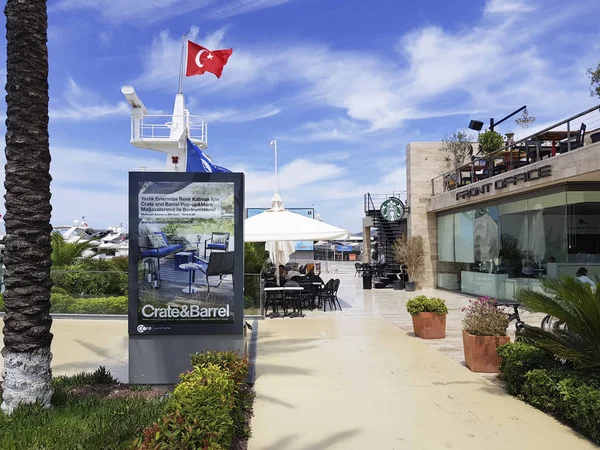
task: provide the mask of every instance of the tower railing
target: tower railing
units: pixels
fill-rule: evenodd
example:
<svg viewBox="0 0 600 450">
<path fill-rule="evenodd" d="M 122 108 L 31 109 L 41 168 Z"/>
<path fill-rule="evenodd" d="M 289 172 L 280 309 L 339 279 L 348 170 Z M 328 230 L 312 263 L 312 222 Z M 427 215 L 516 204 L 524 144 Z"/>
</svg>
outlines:
<svg viewBox="0 0 600 450">
<path fill-rule="evenodd" d="M 131 141 L 156 140 L 171 140 L 173 135 L 178 135 L 187 128 L 189 138 L 193 141 L 198 141 L 208 144 L 208 134 L 207 123 L 205 119 L 199 116 L 189 115 L 145 114 L 140 115 L 135 115 L 131 117 Z"/>
</svg>

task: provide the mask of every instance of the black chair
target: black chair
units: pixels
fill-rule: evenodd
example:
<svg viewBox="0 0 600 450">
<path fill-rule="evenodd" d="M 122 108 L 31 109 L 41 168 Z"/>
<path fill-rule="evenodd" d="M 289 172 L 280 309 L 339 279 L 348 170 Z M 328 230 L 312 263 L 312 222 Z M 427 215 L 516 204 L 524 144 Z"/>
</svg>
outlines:
<svg viewBox="0 0 600 450">
<path fill-rule="evenodd" d="M 540 160 L 540 155 L 542 151 L 540 141 L 536 140 L 527 140 L 524 142 L 525 150 L 527 157 L 527 164 Z"/>
<path fill-rule="evenodd" d="M 559 143 L 560 152 L 561 154 L 569 151 L 569 140 L 570 142 L 570 150 L 574 150 L 583 146 L 585 137 L 586 127 L 585 123 L 581 123 L 580 130 L 576 133 L 574 141 L 572 138 L 566 138 L 568 139 Z"/>
<path fill-rule="evenodd" d="M 302 298 L 303 290 L 286 290 L 283 297 L 284 299 L 284 310 L 286 315 L 288 308 L 290 305 L 292 309 L 291 317 L 296 316 L 303 316 L 302 307 Z M 295 281 L 288 281 L 285 286 L 285 288 L 301 288 L 300 284 Z"/>
<path fill-rule="evenodd" d="M 282 291 L 265 291 L 265 312 L 267 312 L 270 304 L 272 310 L 272 314 L 274 315 L 278 314 L 278 307 L 280 304 L 283 308 L 283 295 Z M 266 281 L 264 288 L 275 287 L 279 287 L 276 282 L 270 281 Z"/>
<path fill-rule="evenodd" d="M 211 250 L 211 252 L 214 250 L 227 251 L 230 238 L 230 233 L 226 232 L 213 232 L 211 237 L 205 241 L 204 256 L 206 259 L 207 250 Z"/>
<path fill-rule="evenodd" d="M 198 268 L 205 276 L 208 291 L 207 294 L 207 300 L 210 296 L 210 290 L 209 277 L 219 276 L 219 283 L 215 287 L 220 286 L 225 275 L 233 275 L 234 269 L 234 251 L 230 252 L 221 252 L 211 253 L 209 257 L 208 263 L 196 257 Z"/>
<path fill-rule="evenodd" d="M 340 279 L 332 279 L 327 283 L 325 287 L 322 291 L 320 295 L 323 301 L 323 311 L 327 310 L 326 309 L 326 303 L 329 302 L 330 306 L 330 310 L 337 309 L 336 302 L 342 311 L 342 309 L 337 294 L 339 287 L 340 283 Z"/>
<path fill-rule="evenodd" d="M 360 274 L 362 273 L 363 269 L 362 264 L 358 262 L 354 264 L 355 268 L 355 277 Z"/>
</svg>

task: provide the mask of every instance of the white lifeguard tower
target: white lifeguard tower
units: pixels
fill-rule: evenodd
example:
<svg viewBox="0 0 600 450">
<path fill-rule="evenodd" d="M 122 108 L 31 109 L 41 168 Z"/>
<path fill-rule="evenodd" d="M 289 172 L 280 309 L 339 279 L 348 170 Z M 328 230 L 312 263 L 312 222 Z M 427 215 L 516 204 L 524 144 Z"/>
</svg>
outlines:
<svg viewBox="0 0 600 450">
<path fill-rule="evenodd" d="M 131 144 L 139 148 L 151 150 L 167 154 L 166 159 L 166 171 L 185 172 L 187 163 L 187 137 L 202 150 L 208 147 L 207 121 L 200 117 L 191 115 L 185 107 L 184 95 L 180 93 L 176 95 L 173 111 L 172 115 L 151 114 L 137 95 L 132 86 L 123 86 L 121 91 L 132 108 L 131 113 L 131 135 L 130 140 Z M 141 168 L 135 170 L 145 170 Z"/>
</svg>

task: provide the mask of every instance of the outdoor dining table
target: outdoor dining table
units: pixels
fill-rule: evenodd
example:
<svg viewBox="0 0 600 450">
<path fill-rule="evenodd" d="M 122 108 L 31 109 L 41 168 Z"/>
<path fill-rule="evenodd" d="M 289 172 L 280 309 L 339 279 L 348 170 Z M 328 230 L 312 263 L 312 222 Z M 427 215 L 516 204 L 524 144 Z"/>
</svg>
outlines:
<svg viewBox="0 0 600 450">
<path fill-rule="evenodd" d="M 286 293 L 297 291 L 304 291 L 304 287 L 298 286 L 287 287 L 283 286 L 281 287 L 268 287 L 264 288 L 264 292 L 268 293 L 271 292 L 281 292 L 283 295 L 283 299 L 285 303 L 286 297 Z M 270 317 L 281 317 L 278 311 L 277 304 L 276 302 L 273 302 L 273 311 Z M 292 315 L 302 314 L 300 310 L 297 314 L 294 307 Z M 284 303 L 284 316 L 286 313 L 286 308 Z"/>
<path fill-rule="evenodd" d="M 551 156 L 556 156 L 556 142 L 565 139 L 569 138 L 572 136 L 577 134 L 579 132 L 576 130 L 572 130 L 568 132 L 567 130 L 551 130 L 540 134 L 535 137 L 539 141 L 552 141 L 552 145 Z"/>
</svg>

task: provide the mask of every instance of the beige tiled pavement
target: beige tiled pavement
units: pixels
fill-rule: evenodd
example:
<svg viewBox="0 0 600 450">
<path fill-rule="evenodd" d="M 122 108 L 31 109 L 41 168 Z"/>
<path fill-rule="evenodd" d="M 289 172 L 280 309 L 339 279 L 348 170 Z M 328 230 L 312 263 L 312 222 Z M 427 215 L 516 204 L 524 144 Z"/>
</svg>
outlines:
<svg viewBox="0 0 600 450">
<path fill-rule="evenodd" d="M 462 365 L 462 344 L 460 340 L 461 308 L 469 302 L 467 297 L 440 291 L 421 292 L 445 298 L 449 306 L 448 337 L 442 340 L 426 341 L 413 337 L 410 317 L 405 310 L 405 302 L 412 294 L 390 290 L 363 290 L 361 280 L 340 267 L 340 273 L 332 275 L 341 279 L 340 295 L 343 311 L 309 312 L 305 318 L 257 320 L 256 399 L 250 450 L 365 449 L 470 449 L 503 450 L 507 448 L 590 449 L 595 446 L 549 416 L 506 394 L 492 379 L 471 372 Z M 525 317 L 525 321 L 536 321 L 537 317 Z"/>
</svg>

